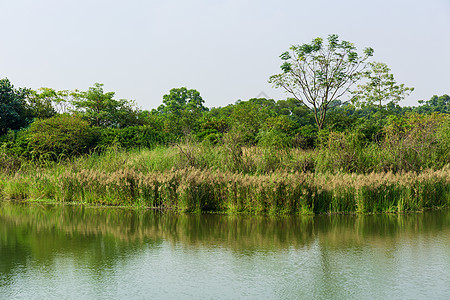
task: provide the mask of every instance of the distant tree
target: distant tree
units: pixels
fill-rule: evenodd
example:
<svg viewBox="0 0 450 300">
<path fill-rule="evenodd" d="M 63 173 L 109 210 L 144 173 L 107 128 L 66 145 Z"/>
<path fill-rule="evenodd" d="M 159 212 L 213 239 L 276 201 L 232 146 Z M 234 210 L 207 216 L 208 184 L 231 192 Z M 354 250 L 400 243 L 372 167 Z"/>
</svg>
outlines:
<svg viewBox="0 0 450 300">
<path fill-rule="evenodd" d="M 450 114 L 450 96 L 446 94 L 441 96 L 434 95 L 431 99 L 426 101 L 420 100 L 418 101 L 421 105 L 413 109 L 415 111 L 419 113 L 427 113 L 438 112 Z"/>
<path fill-rule="evenodd" d="M 252 144 L 256 141 L 257 134 L 264 124 L 267 118 L 276 116 L 275 105 L 275 101 L 271 99 L 259 98 L 254 98 L 247 101 L 237 101 L 233 108 L 230 118 L 230 122 L 232 126 L 232 130 L 240 136 L 245 143 Z"/>
<path fill-rule="evenodd" d="M 383 103 L 391 103 L 395 106 L 400 101 L 410 94 L 415 89 L 407 87 L 403 84 L 397 84 L 392 73 L 391 75 L 390 69 L 386 64 L 378 62 L 371 62 L 369 71 L 365 72 L 364 77 L 366 82 L 357 86 L 357 89 L 353 92 L 355 96 L 353 99 L 354 103 L 359 106 L 371 106 L 378 105 L 379 110 L 384 109 Z"/>
<path fill-rule="evenodd" d="M 284 88 L 288 93 L 308 107 L 313 113 L 318 129 L 322 129 L 328 109 L 332 106 L 333 100 L 339 99 L 348 93 L 351 86 L 360 79 L 366 66 L 365 62 L 373 53 L 373 48 L 366 48 L 362 56 L 358 55 L 355 46 L 351 43 L 347 41 L 339 41 L 339 36 L 334 34 L 328 36 L 328 45 L 324 45 L 322 38 L 315 38 L 310 44 L 296 45 L 291 46 L 289 51 L 284 52 L 280 57 L 283 61 L 281 68 L 283 73 L 271 76 L 269 82 L 275 86 Z"/>
<path fill-rule="evenodd" d="M 16 89 L 10 82 L 7 78 L 3 78 L 5 79 L 0 79 L 0 135 L 5 134 L 9 129 L 16 130 L 26 126 L 29 124 L 30 120 L 25 100 L 28 93 L 28 90 L 22 88 Z"/>
<path fill-rule="evenodd" d="M 82 116 L 89 121 L 91 125 L 102 127 L 123 127 L 136 125 L 138 118 L 139 110 L 135 108 L 134 102 L 123 99 L 117 100 L 113 99 L 115 92 L 110 92 L 104 93 L 103 88 L 103 84 L 95 83 L 94 86 L 89 88 L 88 91 L 82 92 L 76 91 L 70 94 L 73 98 L 72 103 L 76 110 L 81 113 Z"/>
<path fill-rule="evenodd" d="M 263 130 L 267 131 L 274 130 L 288 134 L 288 135 L 293 134 L 293 131 L 298 128 L 298 125 L 291 119 L 288 116 L 284 115 L 279 115 L 274 117 L 270 117 L 266 119 L 263 125 Z"/>
<path fill-rule="evenodd" d="M 331 131 L 343 131 L 348 129 L 355 128 L 354 127 L 358 120 L 357 115 L 354 114 L 355 110 L 355 106 L 348 103 L 344 103 L 336 106 L 330 109 L 325 125 L 326 128 Z M 337 102 L 341 102 L 338 99 Z"/>
<path fill-rule="evenodd" d="M 289 98 L 285 100 L 278 100 L 276 104 L 276 109 L 278 114 L 282 115 L 286 115 L 300 126 L 309 125 L 314 125 L 315 123 L 314 116 L 308 108 L 300 101 L 294 98 Z"/>
<path fill-rule="evenodd" d="M 71 101 L 74 94 L 66 90 L 56 91 L 55 89 L 43 87 L 33 92 L 33 97 L 38 101 L 44 104 L 45 106 L 51 105 L 55 113 L 61 114 L 70 112 L 73 108 Z"/>
<path fill-rule="evenodd" d="M 40 89 L 41 92 L 30 90 L 26 98 L 29 114 L 34 118 L 38 118 L 42 119 L 49 118 L 55 115 L 56 111 L 53 106 L 52 99 L 48 94 L 48 91 Z"/>
<path fill-rule="evenodd" d="M 158 107 L 157 112 L 166 122 L 166 129 L 177 134 L 188 133 L 192 131 L 198 124 L 196 124 L 198 119 L 202 116 L 202 113 L 209 110 L 204 105 L 204 101 L 199 92 L 194 89 L 187 89 L 185 86 L 180 88 L 172 88 L 169 93 L 163 96 L 163 103 Z"/>
</svg>

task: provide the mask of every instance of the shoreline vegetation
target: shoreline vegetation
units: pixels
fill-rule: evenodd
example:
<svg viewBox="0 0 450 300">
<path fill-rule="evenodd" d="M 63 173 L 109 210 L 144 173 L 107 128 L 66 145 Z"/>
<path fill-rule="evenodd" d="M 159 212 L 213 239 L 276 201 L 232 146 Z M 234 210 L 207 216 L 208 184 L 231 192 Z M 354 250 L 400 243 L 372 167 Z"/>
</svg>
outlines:
<svg viewBox="0 0 450 300">
<path fill-rule="evenodd" d="M 33 121 L 29 127 L 16 131 L 10 130 L 0 138 L 0 197 L 4 199 L 26 200 L 52 199 L 57 202 L 71 202 L 117 206 L 164 208 L 188 212 L 204 212 L 262 214 L 311 214 L 399 212 L 450 207 L 450 116 L 446 111 L 396 112 L 380 109 L 373 116 L 347 117 L 348 107 L 329 115 L 335 117 L 324 124 L 326 129 L 309 131 L 312 125 L 297 126 L 291 115 L 276 115 L 277 106 L 287 103 L 264 99 L 254 99 L 217 110 L 205 111 L 190 121 L 196 124 L 189 132 L 183 132 L 174 115 L 157 113 L 148 119 L 159 124 L 115 128 L 94 126 L 78 114 L 62 114 Z M 253 122 L 258 108 L 266 109 L 267 114 L 260 116 L 259 125 Z M 345 128 L 337 129 L 342 120 L 349 121 Z M 210 125 L 223 129 L 212 130 Z M 218 111 L 224 114 L 218 117 Z"/>
<path fill-rule="evenodd" d="M 428 100 L 419 100 L 417 108 L 397 105 L 415 89 L 396 82 L 390 68 L 382 62 L 369 61 L 375 52 L 369 46 L 359 53 L 353 43 L 339 39 L 338 35 L 332 34 L 325 38 L 315 38 L 309 43 L 294 45 L 281 55 L 281 73 L 270 76 L 269 81 L 274 87 L 284 89 L 290 97 L 278 100 L 262 98 L 242 99 L 223 107 L 206 107 L 199 91 L 183 87 L 170 89 L 158 107 L 149 111 L 138 108 L 133 100 L 115 99 L 115 92 L 105 92 L 102 84 L 96 83 L 86 91 L 15 88 L 7 78 L 0 79 L 0 199 L 51 199 L 55 201 L 174 209 L 178 211 L 265 214 L 298 214 L 400 212 L 450 207 L 450 95 L 433 96 Z"/>
<path fill-rule="evenodd" d="M 448 208 L 450 196 L 450 164 L 438 170 L 427 169 L 417 172 L 413 171 L 356 173 L 334 172 L 312 172 L 305 169 L 305 165 L 314 168 L 324 154 L 290 149 L 277 151 L 271 148 L 270 155 L 264 155 L 265 149 L 255 147 L 242 149 L 241 159 L 233 162 L 226 146 L 208 146 L 187 142 L 178 145 L 148 149 L 125 150 L 113 148 L 99 154 L 87 155 L 59 162 L 29 163 L 13 174 L 0 176 L 0 189 L 4 199 L 19 200 L 51 199 L 55 202 L 170 209 L 183 212 L 202 212 L 258 214 L 318 214 L 341 213 L 372 213 L 417 211 L 439 208 Z"/>
</svg>

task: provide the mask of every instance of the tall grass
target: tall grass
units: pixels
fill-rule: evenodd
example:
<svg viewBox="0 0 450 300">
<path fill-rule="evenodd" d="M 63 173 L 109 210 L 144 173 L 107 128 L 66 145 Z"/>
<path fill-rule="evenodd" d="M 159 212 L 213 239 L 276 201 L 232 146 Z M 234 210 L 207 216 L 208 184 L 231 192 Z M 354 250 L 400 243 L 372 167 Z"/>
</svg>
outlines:
<svg viewBox="0 0 450 300">
<path fill-rule="evenodd" d="M 164 170 L 164 163 L 156 165 L 148 163 L 144 166 L 144 159 L 138 155 L 127 157 L 123 152 L 113 157 L 106 155 L 104 159 L 112 159 L 113 163 L 102 169 L 102 159 L 89 157 L 64 165 L 59 165 L 34 172 L 24 172 L 1 180 L 4 198 L 13 199 L 54 199 L 61 202 L 79 202 L 112 205 L 132 205 L 175 209 L 182 211 L 209 211 L 235 213 L 274 214 L 302 214 L 348 212 L 398 212 L 448 206 L 450 197 L 450 170 L 448 166 L 440 170 L 426 170 L 419 173 L 415 172 L 397 173 L 387 172 L 366 174 L 318 173 L 279 170 L 264 174 L 247 174 L 217 169 L 202 169 L 190 166 L 183 166 L 177 169 Z M 167 155 L 159 157 L 161 162 L 176 159 Z M 179 163 L 183 159 L 178 157 Z"/>
</svg>

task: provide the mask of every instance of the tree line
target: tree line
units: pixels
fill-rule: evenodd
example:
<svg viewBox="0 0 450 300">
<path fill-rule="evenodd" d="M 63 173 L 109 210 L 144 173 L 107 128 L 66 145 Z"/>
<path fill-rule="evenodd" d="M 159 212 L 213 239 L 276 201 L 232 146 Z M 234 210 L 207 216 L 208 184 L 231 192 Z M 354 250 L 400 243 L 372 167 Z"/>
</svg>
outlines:
<svg viewBox="0 0 450 300">
<path fill-rule="evenodd" d="M 390 126 L 404 126 L 407 132 L 413 114 L 449 114 L 449 95 L 433 96 L 428 100 L 420 101 L 417 107 L 401 107 L 398 103 L 415 89 L 396 82 L 388 66 L 384 63 L 367 61 L 373 54 L 373 48 L 366 48 L 360 55 L 352 43 L 339 40 L 338 35 L 329 35 L 325 44 L 323 38 L 316 38 L 310 43 L 295 45 L 281 55 L 281 73 L 271 76 L 269 80 L 275 87 L 285 89 L 290 97 L 281 100 L 255 98 L 221 107 L 211 108 L 206 107 L 199 91 L 185 87 L 175 88 L 164 95 L 160 106 L 149 111 L 139 109 L 133 100 L 115 99 L 115 92 L 105 92 L 102 84 L 96 83 L 86 91 L 60 91 L 50 88 L 35 89 L 17 88 L 6 78 L 0 79 L 0 141 L 4 152 L 18 157 L 33 158 L 48 157 L 54 159 L 116 146 L 125 148 L 152 147 L 157 144 L 175 143 L 185 137 L 204 143 L 217 144 L 231 139 L 237 145 L 248 146 L 313 149 L 326 144 L 332 132 L 357 133 L 363 141 L 369 143 L 379 141 L 387 136 Z"/>
</svg>

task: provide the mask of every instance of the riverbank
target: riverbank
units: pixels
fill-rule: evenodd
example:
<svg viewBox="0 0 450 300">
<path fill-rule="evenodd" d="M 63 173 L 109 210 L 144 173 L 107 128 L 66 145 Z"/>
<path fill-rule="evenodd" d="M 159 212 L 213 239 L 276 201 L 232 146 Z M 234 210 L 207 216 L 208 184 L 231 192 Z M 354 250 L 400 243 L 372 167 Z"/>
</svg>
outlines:
<svg viewBox="0 0 450 300">
<path fill-rule="evenodd" d="M 148 152 L 120 152 L 105 154 L 100 157 L 87 156 L 70 162 L 55 164 L 37 168 L 28 167 L 9 175 L 0 175 L 0 187 L 2 195 L 5 199 L 25 200 L 36 199 L 52 199 L 57 202 L 69 202 L 118 206 L 135 206 L 173 209 L 177 211 L 264 214 L 301 214 L 393 212 L 416 211 L 427 209 L 448 207 L 450 198 L 450 167 L 447 166 L 440 170 L 426 170 L 419 172 L 382 172 L 365 174 L 321 173 L 290 171 L 286 168 L 264 173 L 247 173 L 191 166 L 179 153 L 171 157 L 170 152 L 159 149 Z"/>
</svg>

